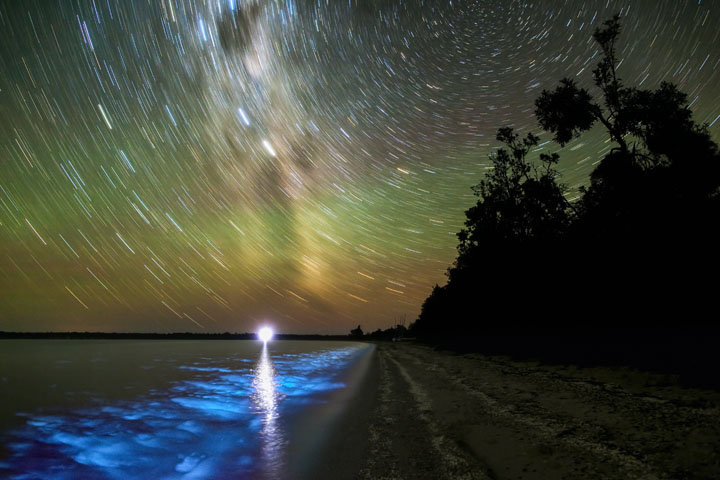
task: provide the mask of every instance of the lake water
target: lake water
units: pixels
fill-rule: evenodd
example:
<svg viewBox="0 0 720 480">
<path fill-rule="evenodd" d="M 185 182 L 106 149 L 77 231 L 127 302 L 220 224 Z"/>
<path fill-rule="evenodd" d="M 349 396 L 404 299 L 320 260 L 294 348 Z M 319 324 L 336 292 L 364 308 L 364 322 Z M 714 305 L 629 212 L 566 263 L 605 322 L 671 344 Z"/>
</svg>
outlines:
<svg viewBox="0 0 720 480">
<path fill-rule="evenodd" d="M 259 341 L 44 340 L 0 340 L 0 478 L 85 479 L 108 479 L 299 478 L 308 476 L 317 461 L 313 453 L 321 451 L 328 431 L 359 387 L 373 349 L 371 345 L 348 342 L 276 341 L 264 345 Z"/>
</svg>

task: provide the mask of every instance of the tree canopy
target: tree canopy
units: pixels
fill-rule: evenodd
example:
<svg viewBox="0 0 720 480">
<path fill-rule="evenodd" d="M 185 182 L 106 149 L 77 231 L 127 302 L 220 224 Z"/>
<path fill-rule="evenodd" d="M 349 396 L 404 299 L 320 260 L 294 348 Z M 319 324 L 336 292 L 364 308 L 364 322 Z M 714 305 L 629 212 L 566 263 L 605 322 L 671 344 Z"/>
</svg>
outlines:
<svg viewBox="0 0 720 480">
<path fill-rule="evenodd" d="M 562 79 L 554 90 L 544 90 L 535 102 L 537 122 L 562 147 L 600 123 L 614 146 L 600 159 L 578 201 L 569 204 L 556 169 L 559 153 L 528 158 L 540 139 L 530 132 L 521 138 L 510 126 L 498 129 L 497 140 L 506 146 L 491 155 L 492 168 L 473 189 L 479 201 L 466 212 L 465 226 L 458 234 L 458 257 L 448 271 L 448 284 L 434 288 L 410 330 L 421 337 L 468 334 L 498 321 L 498 316 L 524 315 L 522 322 L 533 322 L 539 312 L 585 315 L 584 321 L 593 321 L 594 313 L 620 308 L 617 312 L 643 314 L 670 306 L 686 313 L 709 301 L 715 293 L 703 274 L 715 275 L 718 262 L 717 222 L 720 217 L 720 154 L 706 127 L 694 121 L 684 93 L 666 81 L 653 90 L 626 86 L 618 75 L 616 45 L 622 29 L 617 15 L 595 31 L 593 37 L 603 54 L 592 75 L 599 94 L 595 96 L 571 79 Z"/>
</svg>

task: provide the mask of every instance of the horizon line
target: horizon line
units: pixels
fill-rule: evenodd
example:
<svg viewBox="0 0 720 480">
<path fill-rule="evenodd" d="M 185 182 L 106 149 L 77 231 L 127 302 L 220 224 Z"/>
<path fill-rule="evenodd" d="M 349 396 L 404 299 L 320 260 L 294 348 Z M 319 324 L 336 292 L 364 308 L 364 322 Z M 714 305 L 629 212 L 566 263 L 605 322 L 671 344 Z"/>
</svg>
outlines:
<svg viewBox="0 0 720 480">
<path fill-rule="evenodd" d="M 0 338 L 6 337 L 29 336 L 102 336 L 156 336 L 160 337 L 175 336 L 184 336 L 215 337 L 219 336 L 228 337 L 256 337 L 258 332 L 194 332 L 186 331 L 164 332 L 134 332 L 130 331 L 122 332 L 90 331 L 0 331 Z M 306 333 L 277 333 L 276 331 L 275 336 L 290 337 L 349 337 L 349 334 Z"/>
</svg>

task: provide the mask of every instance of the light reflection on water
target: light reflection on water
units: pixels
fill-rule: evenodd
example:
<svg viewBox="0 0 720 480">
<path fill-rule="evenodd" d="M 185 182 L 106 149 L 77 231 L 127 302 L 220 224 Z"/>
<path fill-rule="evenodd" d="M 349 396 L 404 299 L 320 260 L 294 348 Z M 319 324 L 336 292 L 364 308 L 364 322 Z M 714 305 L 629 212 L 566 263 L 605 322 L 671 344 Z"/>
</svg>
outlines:
<svg viewBox="0 0 720 480">
<path fill-rule="evenodd" d="M 186 357 L 171 360 L 161 366 L 160 374 L 182 378 L 163 385 L 151 384 L 138 396 L 119 399 L 97 391 L 80 406 L 42 405 L 29 411 L 17 412 L 24 418 L 24 425 L 0 433 L 0 440 L 6 451 L 5 458 L 0 458 L 0 478 L 75 479 L 79 478 L 106 479 L 157 478 L 171 479 L 232 478 L 279 478 L 283 469 L 284 452 L 291 441 L 285 427 L 295 416 L 304 414 L 302 409 L 321 400 L 319 394 L 346 387 L 340 379 L 344 370 L 357 358 L 367 352 L 364 345 L 342 343 L 328 344 L 309 352 L 296 351 L 297 345 L 281 347 L 275 342 L 271 348 L 264 344 L 260 353 L 210 355 L 188 362 Z M 102 369 L 111 378 L 115 369 L 122 368 L 113 361 L 93 362 L 93 369 Z M 153 370 L 149 361 L 141 361 L 136 369 L 137 375 Z M 86 367 L 76 362 L 75 368 Z"/>
<path fill-rule="evenodd" d="M 254 390 L 252 397 L 254 407 L 262 416 L 262 428 L 260 433 L 262 440 L 262 464 L 267 475 L 275 479 L 279 476 L 282 466 L 283 437 L 281 429 L 277 426 L 278 408 L 278 403 L 280 399 L 276 390 L 275 370 L 269 357 L 267 343 L 264 343 L 259 362 L 255 371 L 255 376 L 252 383 Z"/>
</svg>

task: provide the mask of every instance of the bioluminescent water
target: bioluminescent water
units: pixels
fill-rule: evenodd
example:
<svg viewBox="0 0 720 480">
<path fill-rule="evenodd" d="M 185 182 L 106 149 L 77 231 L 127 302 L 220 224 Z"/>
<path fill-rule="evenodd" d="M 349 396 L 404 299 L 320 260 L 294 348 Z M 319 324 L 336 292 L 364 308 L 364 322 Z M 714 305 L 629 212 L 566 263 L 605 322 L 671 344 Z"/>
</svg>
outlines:
<svg viewBox="0 0 720 480">
<path fill-rule="evenodd" d="M 0 478 L 80 479 L 151 478 L 155 479 L 282 478 L 290 474 L 286 460 L 291 450 L 321 443 L 324 430 L 330 426 L 334 412 L 361 379 L 372 346 L 349 342 L 167 341 L 13 340 L 0 343 Z"/>
</svg>

